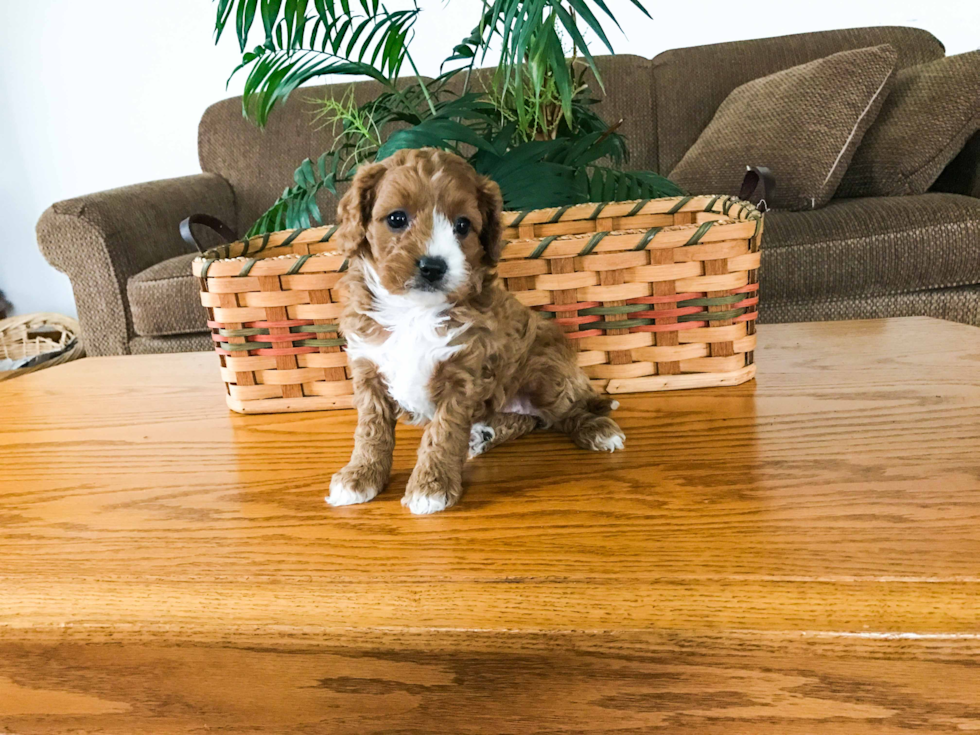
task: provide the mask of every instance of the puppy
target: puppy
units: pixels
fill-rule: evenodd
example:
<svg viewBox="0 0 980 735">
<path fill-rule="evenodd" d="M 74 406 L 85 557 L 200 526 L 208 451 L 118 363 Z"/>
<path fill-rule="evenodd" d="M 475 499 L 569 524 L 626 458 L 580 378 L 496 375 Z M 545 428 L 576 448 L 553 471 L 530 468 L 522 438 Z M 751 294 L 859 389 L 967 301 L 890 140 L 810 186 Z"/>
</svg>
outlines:
<svg viewBox="0 0 980 735">
<path fill-rule="evenodd" d="M 442 511 L 460 500 L 464 460 L 541 425 L 567 433 L 580 448 L 612 452 L 624 446 L 625 436 L 608 414 L 617 404 L 596 394 L 559 327 L 522 305 L 497 282 L 494 267 L 501 250 L 501 197 L 499 188 L 456 155 L 432 149 L 404 150 L 379 163 L 361 166 L 338 207 L 338 240 L 350 260 L 346 282 L 350 295 L 339 325 L 346 339 L 358 419 L 351 462 L 332 477 L 327 503 L 337 506 L 370 501 L 386 486 L 391 472 L 396 420 L 403 412 L 415 423 L 428 423 L 402 503 L 415 514 Z"/>
</svg>

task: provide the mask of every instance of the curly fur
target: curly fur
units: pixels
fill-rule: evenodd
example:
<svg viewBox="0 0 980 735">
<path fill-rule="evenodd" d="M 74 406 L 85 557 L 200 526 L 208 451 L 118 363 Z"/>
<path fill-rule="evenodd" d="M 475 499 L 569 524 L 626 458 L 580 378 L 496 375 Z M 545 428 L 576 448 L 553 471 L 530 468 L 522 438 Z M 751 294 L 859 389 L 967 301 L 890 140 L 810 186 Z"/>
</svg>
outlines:
<svg viewBox="0 0 980 735">
<path fill-rule="evenodd" d="M 395 422 L 400 412 L 427 424 L 403 502 L 413 513 L 431 513 L 453 506 L 462 495 L 462 469 L 468 453 L 479 453 L 543 424 L 568 434 L 578 446 L 601 452 L 623 448 L 625 436 L 609 415 L 613 402 L 596 394 L 559 327 L 522 305 L 498 284 L 493 269 L 501 249 L 501 197 L 497 185 L 476 173 L 462 158 L 439 150 L 404 150 L 382 162 L 362 167 L 338 207 L 338 238 L 352 260 L 346 280 L 350 296 L 340 326 L 346 336 L 359 418 L 351 462 L 333 477 L 328 502 L 336 505 L 369 501 L 386 485 L 391 469 Z M 419 287 L 419 258 L 438 253 L 450 264 L 444 284 L 437 290 Z M 473 225 L 469 233 L 448 239 L 446 224 L 466 216 Z M 394 210 L 409 213 L 409 228 L 395 233 L 385 222 Z"/>
</svg>

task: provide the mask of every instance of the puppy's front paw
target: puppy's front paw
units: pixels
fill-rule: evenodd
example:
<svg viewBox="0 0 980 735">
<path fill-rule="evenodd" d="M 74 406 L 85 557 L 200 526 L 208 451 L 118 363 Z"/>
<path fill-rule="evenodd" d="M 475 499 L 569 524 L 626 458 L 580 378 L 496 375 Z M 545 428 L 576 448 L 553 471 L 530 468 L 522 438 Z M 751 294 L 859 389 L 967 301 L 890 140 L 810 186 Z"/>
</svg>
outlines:
<svg viewBox="0 0 980 735">
<path fill-rule="evenodd" d="M 468 457 L 473 458 L 482 454 L 489 449 L 496 437 L 494 429 L 487 424 L 477 423 L 471 428 Z"/>
<path fill-rule="evenodd" d="M 326 502 L 332 506 L 341 506 L 365 503 L 376 497 L 382 488 L 383 482 L 370 468 L 362 467 L 354 467 L 349 465 L 336 473 L 331 479 L 329 495 L 325 498 Z"/>
<path fill-rule="evenodd" d="M 431 477 L 421 478 L 413 474 L 409 481 L 405 494 L 401 501 L 403 506 L 407 507 L 413 514 L 429 514 L 439 512 L 454 505 L 461 494 L 461 488 L 442 483 Z"/>
<path fill-rule="evenodd" d="M 436 513 L 446 509 L 450 505 L 448 496 L 444 494 L 432 495 L 405 495 L 402 500 L 402 505 L 406 507 L 414 514 L 419 515 Z"/>
<path fill-rule="evenodd" d="M 625 435 L 615 421 L 607 417 L 597 417 L 582 424 L 572 437 L 573 441 L 582 448 L 594 451 L 614 452 L 623 449 L 625 445 Z"/>
</svg>

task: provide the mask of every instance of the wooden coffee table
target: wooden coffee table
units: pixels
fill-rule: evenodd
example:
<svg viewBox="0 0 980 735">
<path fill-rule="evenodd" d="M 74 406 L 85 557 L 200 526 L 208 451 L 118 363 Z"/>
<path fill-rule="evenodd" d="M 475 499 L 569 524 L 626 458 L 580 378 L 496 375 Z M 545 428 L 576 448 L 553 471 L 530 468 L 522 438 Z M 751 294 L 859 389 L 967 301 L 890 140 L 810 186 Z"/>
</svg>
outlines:
<svg viewBox="0 0 980 735">
<path fill-rule="evenodd" d="M 758 382 L 735 387 L 626 397 L 617 415 L 629 437 L 625 453 L 593 455 L 548 432 L 527 437 L 469 463 L 466 496 L 456 509 L 429 517 L 413 517 L 398 503 L 415 457 L 418 429 L 400 426 L 393 485 L 371 504 L 332 510 L 323 501 L 328 479 L 350 454 L 352 412 L 256 416 L 233 415 L 226 410 L 213 354 L 86 359 L 0 385 L 0 733 L 266 732 L 275 733 L 841 733 L 968 732 L 980 729 L 980 329 L 916 317 L 897 320 L 760 327 Z"/>
</svg>

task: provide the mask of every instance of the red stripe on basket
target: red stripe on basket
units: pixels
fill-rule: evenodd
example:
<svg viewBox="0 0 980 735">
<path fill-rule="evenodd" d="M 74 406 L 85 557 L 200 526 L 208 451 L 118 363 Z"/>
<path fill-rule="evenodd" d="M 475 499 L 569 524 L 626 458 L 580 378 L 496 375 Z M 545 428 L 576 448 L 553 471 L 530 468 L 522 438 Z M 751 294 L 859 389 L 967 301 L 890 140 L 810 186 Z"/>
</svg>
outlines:
<svg viewBox="0 0 980 735">
<path fill-rule="evenodd" d="M 282 355 L 293 355 L 311 353 L 319 351 L 317 347 L 313 347 L 301 346 L 303 347 L 281 348 L 272 348 L 258 349 L 254 351 L 257 355 L 269 356 Z"/>
<path fill-rule="evenodd" d="M 225 328 L 225 324 L 216 321 L 208 320 L 206 323 L 209 328 Z"/>
<path fill-rule="evenodd" d="M 578 339 L 593 336 L 603 336 L 603 330 L 597 329 L 588 330 L 565 333 L 565 336 L 570 339 Z"/>
<path fill-rule="evenodd" d="M 578 325 L 595 322 L 602 321 L 603 317 L 596 315 L 586 316 L 562 318 L 556 318 L 553 320 L 556 324 L 563 325 Z"/>
<path fill-rule="evenodd" d="M 756 291 L 760 288 L 758 283 L 754 283 L 732 290 L 732 293 L 747 293 Z"/>
<path fill-rule="evenodd" d="M 302 333 L 249 335 L 246 338 L 247 341 L 262 342 L 292 342 L 306 339 L 317 338 L 315 333 Z"/>
<path fill-rule="evenodd" d="M 741 301 L 737 303 L 732 306 L 733 309 L 750 307 L 759 303 L 759 297 L 757 296 L 755 297 L 746 299 Z"/>
<path fill-rule="evenodd" d="M 703 297 L 704 293 L 696 292 L 691 292 L 672 295 L 640 297 L 627 300 L 626 304 L 649 304 L 672 303 L 693 298 Z"/>
<path fill-rule="evenodd" d="M 244 324 L 245 327 L 254 328 L 269 328 L 282 327 L 305 326 L 312 325 L 316 322 L 312 320 L 298 320 L 268 321 L 260 321 L 248 322 Z"/>
<path fill-rule="evenodd" d="M 601 306 L 601 302 L 581 302 L 570 304 L 559 305 L 551 304 L 538 307 L 540 310 L 554 312 L 577 311 L 587 308 L 592 308 Z"/>
<path fill-rule="evenodd" d="M 691 322 L 685 322 L 673 324 L 651 325 L 640 326 L 631 328 L 629 332 L 666 332 L 687 330 L 706 326 L 708 322 L 702 321 L 695 321 Z"/>
<path fill-rule="evenodd" d="M 754 320 L 758 317 L 758 312 L 754 311 L 740 316 L 733 319 L 733 323 L 737 323 L 749 321 Z"/>
<path fill-rule="evenodd" d="M 704 311 L 704 307 L 695 306 L 663 310 L 653 310 L 631 313 L 629 318 L 662 318 L 701 313 Z"/>
</svg>

